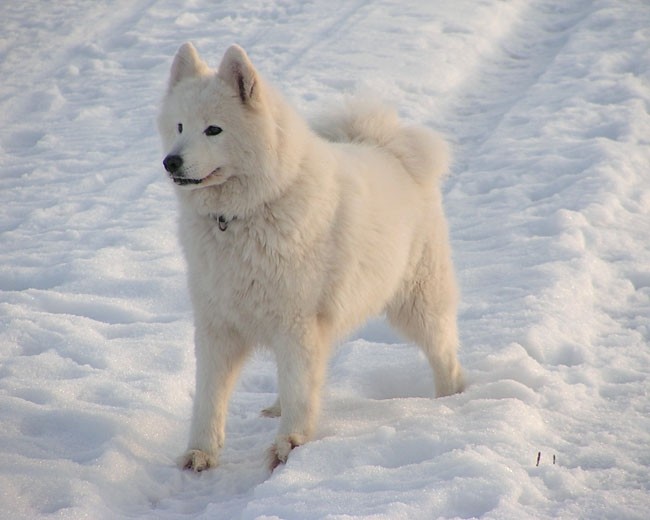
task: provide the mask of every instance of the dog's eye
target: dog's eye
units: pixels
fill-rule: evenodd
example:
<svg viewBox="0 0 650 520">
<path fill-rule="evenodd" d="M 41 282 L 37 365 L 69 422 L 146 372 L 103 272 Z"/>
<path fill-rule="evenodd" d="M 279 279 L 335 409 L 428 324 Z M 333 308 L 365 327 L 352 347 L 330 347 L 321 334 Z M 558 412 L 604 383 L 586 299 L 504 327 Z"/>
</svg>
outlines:
<svg viewBox="0 0 650 520">
<path fill-rule="evenodd" d="M 221 133 L 223 129 L 217 126 L 213 126 L 211 125 L 206 128 L 204 132 L 206 136 L 215 136 Z"/>
<path fill-rule="evenodd" d="M 182 133 L 183 131 L 183 125 L 182 123 L 178 123 L 177 127 L 178 131 L 178 133 Z"/>
</svg>

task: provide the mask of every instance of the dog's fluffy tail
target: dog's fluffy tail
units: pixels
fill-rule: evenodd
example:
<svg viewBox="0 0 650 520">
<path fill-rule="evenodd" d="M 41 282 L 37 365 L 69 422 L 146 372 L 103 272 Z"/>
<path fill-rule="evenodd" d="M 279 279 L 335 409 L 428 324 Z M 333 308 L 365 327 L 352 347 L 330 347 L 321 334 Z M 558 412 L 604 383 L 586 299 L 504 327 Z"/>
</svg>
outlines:
<svg viewBox="0 0 650 520">
<path fill-rule="evenodd" d="M 357 95 L 346 99 L 342 108 L 318 119 L 314 126 L 319 135 L 333 142 L 363 143 L 385 149 L 396 156 L 402 163 L 408 172 L 419 182 L 425 183 L 441 178 L 449 170 L 450 152 L 447 143 L 441 136 L 422 126 L 404 125 L 393 108 L 385 105 L 376 100 L 361 97 Z"/>
</svg>

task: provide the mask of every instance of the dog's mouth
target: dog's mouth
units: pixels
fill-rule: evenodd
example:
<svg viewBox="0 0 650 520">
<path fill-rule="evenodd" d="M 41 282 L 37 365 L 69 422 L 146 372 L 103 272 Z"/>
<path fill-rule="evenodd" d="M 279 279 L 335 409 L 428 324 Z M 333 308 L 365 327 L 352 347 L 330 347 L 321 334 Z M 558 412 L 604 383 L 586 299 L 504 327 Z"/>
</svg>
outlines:
<svg viewBox="0 0 650 520">
<path fill-rule="evenodd" d="M 180 177 L 171 177 L 174 183 L 181 186 L 192 185 L 197 185 L 202 183 L 204 179 L 192 179 Z"/>
<path fill-rule="evenodd" d="M 207 176 L 201 179 L 196 179 L 171 175 L 169 176 L 175 184 L 182 187 L 205 187 L 223 182 L 223 177 L 221 174 L 221 168 L 216 168 Z"/>
</svg>

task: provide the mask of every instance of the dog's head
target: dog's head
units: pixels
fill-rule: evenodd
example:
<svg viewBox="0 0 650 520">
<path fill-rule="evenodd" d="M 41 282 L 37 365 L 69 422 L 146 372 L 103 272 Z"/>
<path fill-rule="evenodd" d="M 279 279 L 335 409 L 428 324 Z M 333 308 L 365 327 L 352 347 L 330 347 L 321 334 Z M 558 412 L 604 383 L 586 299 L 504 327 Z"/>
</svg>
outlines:
<svg viewBox="0 0 650 520">
<path fill-rule="evenodd" d="M 169 176 L 177 186 L 187 189 L 195 189 L 221 185 L 233 177 L 241 177 L 260 170 L 261 164 L 268 161 L 268 152 L 276 138 L 273 119 L 268 110 L 261 79 L 243 49 L 235 45 L 228 48 L 217 71 L 210 69 L 201 59 L 192 44 L 186 43 L 179 48 L 172 65 L 167 91 L 159 117 L 158 124 L 165 152 L 163 164 Z"/>
</svg>

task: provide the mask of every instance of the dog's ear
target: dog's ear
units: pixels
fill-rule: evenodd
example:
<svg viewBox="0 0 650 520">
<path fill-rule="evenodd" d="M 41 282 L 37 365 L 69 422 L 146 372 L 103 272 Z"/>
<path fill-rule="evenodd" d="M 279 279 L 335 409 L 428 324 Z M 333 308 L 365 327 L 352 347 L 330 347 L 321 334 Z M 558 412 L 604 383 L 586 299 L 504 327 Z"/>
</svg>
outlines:
<svg viewBox="0 0 650 520">
<path fill-rule="evenodd" d="M 178 49 L 171 68 L 168 89 L 170 90 L 181 80 L 187 78 L 196 77 L 209 71 L 209 67 L 201 60 L 194 46 L 190 43 L 186 42 Z"/>
<path fill-rule="evenodd" d="M 226 51 L 219 67 L 218 72 L 218 76 L 235 90 L 241 99 L 242 103 L 250 105 L 259 100 L 259 85 L 257 72 L 244 50 L 239 45 L 232 45 Z"/>
</svg>

